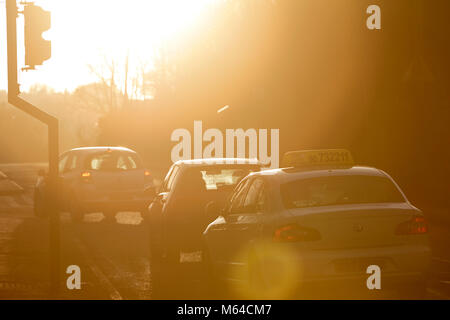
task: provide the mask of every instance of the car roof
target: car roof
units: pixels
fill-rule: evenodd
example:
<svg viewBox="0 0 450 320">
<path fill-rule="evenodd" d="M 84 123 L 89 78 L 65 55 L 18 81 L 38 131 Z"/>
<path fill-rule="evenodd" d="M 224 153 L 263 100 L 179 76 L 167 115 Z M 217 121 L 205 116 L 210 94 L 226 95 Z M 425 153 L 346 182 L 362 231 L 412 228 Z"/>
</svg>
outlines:
<svg viewBox="0 0 450 320">
<path fill-rule="evenodd" d="M 320 177 L 333 175 L 337 176 L 348 175 L 361 175 L 372 176 L 389 177 L 386 173 L 379 169 L 371 167 L 361 166 L 354 166 L 350 167 L 335 167 L 303 168 L 293 168 L 295 167 L 285 168 L 273 169 L 252 173 L 250 174 L 253 175 L 272 176 L 273 178 L 281 183 L 298 180 L 298 179 Z"/>
<path fill-rule="evenodd" d="M 67 151 L 62 154 L 62 155 L 73 152 L 82 153 L 87 154 L 100 152 L 109 150 L 116 151 L 122 151 L 136 153 L 136 152 L 130 149 L 125 147 L 115 146 L 96 146 L 92 147 L 84 147 L 74 148 Z"/>
<path fill-rule="evenodd" d="M 263 166 L 259 161 L 255 159 L 241 158 L 204 158 L 202 159 L 179 160 L 174 163 L 174 165 L 189 166 L 189 167 L 212 166 L 231 166 L 229 165 L 246 166 L 250 165 L 259 166 Z"/>
</svg>

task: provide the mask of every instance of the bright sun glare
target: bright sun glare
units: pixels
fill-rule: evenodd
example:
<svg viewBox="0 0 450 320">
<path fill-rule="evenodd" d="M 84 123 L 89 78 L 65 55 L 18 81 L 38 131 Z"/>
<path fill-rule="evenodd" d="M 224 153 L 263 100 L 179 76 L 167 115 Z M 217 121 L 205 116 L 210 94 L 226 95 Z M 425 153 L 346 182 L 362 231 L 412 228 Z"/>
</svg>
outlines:
<svg viewBox="0 0 450 320">
<path fill-rule="evenodd" d="M 59 90 L 71 90 L 80 84 L 95 80 L 88 70 L 87 64 L 93 65 L 100 64 L 105 58 L 122 60 L 128 53 L 133 61 L 143 61 L 150 66 L 156 50 L 164 43 L 182 36 L 182 31 L 192 26 L 199 21 L 201 16 L 208 4 L 217 0 L 133 0 L 122 1 L 106 0 L 40 0 L 35 3 L 52 12 L 52 29 L 44 36 L 52 40 L 52 58 L 48 61 L 37 71 L 23 74 L 22 79 L 25 88 L 35 83 L 45 83 Z M 65 76 L 60 76 L 63 71 Z"/>
</svg>

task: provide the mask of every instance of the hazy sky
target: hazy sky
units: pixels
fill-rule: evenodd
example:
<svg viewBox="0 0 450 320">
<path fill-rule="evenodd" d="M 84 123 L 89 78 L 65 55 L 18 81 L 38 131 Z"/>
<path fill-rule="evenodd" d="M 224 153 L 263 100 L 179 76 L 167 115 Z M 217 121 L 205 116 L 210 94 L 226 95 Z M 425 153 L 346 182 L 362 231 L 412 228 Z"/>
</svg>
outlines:
<svg viewBox="0 0 450 320">
<path fill-rule="evenodd" d="M 113 58 L 119 61 L 124 61 L 127 51 L 130 55 L 130 73 L 135 68 L 138 61 L 145 61 L 150 66 L 155 50 L 162 43 L 180 35 L 182 30 L 198 21 L 206 4 L 215 0 L 129 0 L 125 1 L 113 0 L 36 0 L 35 3 L 52 12 L 52 28 L 44 37 L 52 41 L 52 57 L 34 71 L 23 72 L 19 73 L 19 81 L 22 86 L 22 91 L 37 83 L 42 83 L 52 87 L 58 91 L 72 90 L 81 84 L 97 80 L 90 72 L 87 65 L 99 65 L 107 58 Z M 0 0 L 0 89 L 7 89 L 6 29 L 5 2 Z M 24 61 L 23 50 L 23 19 L 21 15 L 18 21 L 18 60 L 20 69 Z"/>
</svg>

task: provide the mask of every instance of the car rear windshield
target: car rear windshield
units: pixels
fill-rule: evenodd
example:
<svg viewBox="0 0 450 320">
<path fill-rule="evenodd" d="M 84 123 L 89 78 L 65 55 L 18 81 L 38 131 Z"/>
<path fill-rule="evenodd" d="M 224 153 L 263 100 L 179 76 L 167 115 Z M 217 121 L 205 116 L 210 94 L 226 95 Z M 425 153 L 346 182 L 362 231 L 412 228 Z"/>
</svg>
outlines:
<svg viewBox="0 0 450 320">
<path fill-rule="evenodd" d="M 196 167 L 188 169 L 186 173 L 181 180 L 181 184 L 188 186 L 192 189 L 199 189 L 207 191 L 212 190 L 232 190 L 237 183 L 251 172 L 258 171 L 260 168 L 256 166 L 230 166 L 216 167 L 210 166 L 212 167 Z"/>
<path fill-rule="evenodd" d="M 122 171 L 140 169 L 142 168 L 141 160 L 135 153 L 129 152 L 106 151 L 104 152 L 98 153 L 88 158 L 86 164 L 86 168 L 91 170 L 106 171 Z"/>
<path fill-rule="evenodd" d="M 335 176 L 301 179 L 281 185 L 281 194 L 284 205 L 288 208 L 298 208 L 324 206 L 347 204 L 375 203 L 404 202 L 406 201 L 398 189 L 391 180 L 385 177 L 360 175 L 362 176 Z"/>
</svg>

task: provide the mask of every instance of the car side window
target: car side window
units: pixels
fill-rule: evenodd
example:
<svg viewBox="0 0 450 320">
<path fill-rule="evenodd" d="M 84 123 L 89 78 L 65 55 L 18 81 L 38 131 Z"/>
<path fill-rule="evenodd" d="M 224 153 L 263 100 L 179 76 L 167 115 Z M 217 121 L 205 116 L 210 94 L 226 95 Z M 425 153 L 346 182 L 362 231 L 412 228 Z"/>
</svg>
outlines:
<svg viewBox="0 0 450 320">
<path fill-rule="evenodd" d="M 137 163 L 136 158 L 130 155 L 128 155 L 127 158 L 128 162 L 130 166 L 130 169 L 136 169 L 138 168 L 138 164 Z"/>
<path fill-rule="evenodd" d="M 174 166 L 164 182 L 161 192 L 169 192 L 171 189 L 172 188 L 175 177 L 177 174 L 179 170 L 179 166 Z"/>
<path fill-rule="evenodd" d="M 250 179 L 249 179 L 242 181 L 242 185 L 240 188 L 236 189 L 236 191 L 230 201 L 231 201 L 230 205 L 230 209 L 229 214 L 234 214 L 241 213 L 243 209 L 243 205 L 246 193 L 247 193 L 249 182 L 250 184 Z"/>
<path fill-rule="evenodd" d="M 65 154 L 67 155 L 63 155 L 60 159 L 59 162 L 59 166 L 58 168 L 60 173 L 64 172 L 69 156 L 69 154 Z"/>
<path fill-rule="evenodd" d="M 265 200 L 264 183 L 261 178 L 255 178 L 251 184 L 244 200 L 243 209 L 245 213 L 261 213 L 265 211 Z"/>
<path fill-rule="evenodd" d="M 129 168 L 128 164 L 125 159 L 124 156 L 120 155 L 117 160 L 117 166 L 116 164 L 117 169 L 124 170 L 128 170 Z"/>
<path fill-rule="evenodd" d="M 246 180 L 242 180 L 235 188 L 232 194 L 231 194 L 229 199 L 228 202 L 231 203 L 233 202 L 233 200 L 239 192 L 244 186 L 246 182 Z"/>
<path fill-rule="evenodd" d="M 268 201 L 266 185 L 263 183 L 260 189 L 260 191 L 257 198 L 256 207 L 258 213 L 263 213 L 268 211 L 268 205 L 269 205 Z"/>
<path fill-rule="evenodd" d="M 76 169 L 77 167 L 78 156 L 75 154 L 73 154 L 70 158 L 66 167 L 66 171 L 71 171 Z"/>
<path fill-rule="evenodd" d="M 168 181 L 167 187 L 167 191 L 169 191 L 171 190 L 176 177 L 179 171 L 179 167 L 177 166 L 176 166 L 173 171 L 171 176 Z"/>
<path fill-rule="evenodd" d="M 170 167 L 168 172 L 164 179 L 164 180 L 161 185 L 160 187 L 160 191 L 158 192 L 164 192 L 166 188 L 168 181 L 170 177 L 171 176 L 174 169 L 174 166 Z"/>
</svg>

